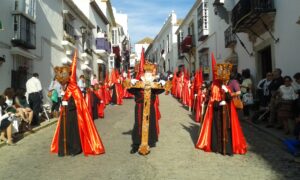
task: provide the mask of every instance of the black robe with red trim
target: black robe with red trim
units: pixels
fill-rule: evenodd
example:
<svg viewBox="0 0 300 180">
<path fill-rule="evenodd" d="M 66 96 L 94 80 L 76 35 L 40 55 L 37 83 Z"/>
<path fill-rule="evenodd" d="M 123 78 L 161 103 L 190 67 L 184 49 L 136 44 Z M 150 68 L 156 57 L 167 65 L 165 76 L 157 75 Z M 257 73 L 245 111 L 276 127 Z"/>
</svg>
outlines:
<svg viewBox="0 0 300 180">
<path fill-rule="evenodd" d="M 142 125 L 143 115 L 144 95 L 144 89 L 136 88 L 130 88 L 132 89 L 128 89 L 128 92 L 134 95 L 136 104 L 135 107 L 135 119 L 134 126 L 132 132 L 132 142 L 133 142 L 132 146 L 134 147 L 138 147 L 141 143 Z M 151 93 L 150 115 L 149 130 L 148 143 L 150 147 L 154 147 L 156 143 L 158 140 L 158 123 L 156 119 L 156 114 L 155 107 L 154 103 L 156 99 L 156 95 L 163 93 L 164 92 L 163 88 L 162 90 L 153 89 L 152 88 Z"/>
</svg>

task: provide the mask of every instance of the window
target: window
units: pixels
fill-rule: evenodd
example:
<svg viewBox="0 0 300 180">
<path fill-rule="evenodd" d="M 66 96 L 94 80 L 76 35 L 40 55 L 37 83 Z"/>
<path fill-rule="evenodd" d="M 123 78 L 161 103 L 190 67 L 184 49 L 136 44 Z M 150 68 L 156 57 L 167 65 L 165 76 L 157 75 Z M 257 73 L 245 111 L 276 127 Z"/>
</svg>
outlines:
<svg viewBox="0 0 300 180">
<path fill-rule="evenodd" d="M 167 53 L 169 53 L 170 49 L 169 45 L 170 43 L 170 39 L 168 34 L 167 36 Z"/>
<path fill-rule="evenodd" d="M 35 1 L 37 0 L 26 0 L 25 3 L 25 13 L 34 18 L 35 18 L 35 6 L 36 2 Z"/>
<path fill-rule="evenodd" d="M 183 40 L 183 33 L 184 32 L 180 31 L 179 32 L 177 35 L 177 43 L 178 53 L 178 57 L 182 56 L 181 55 L 181 44 Z"/>
<path fill-rule="evenodd" d="M 14 9 L 15 11 L 19 11 L 24 13 L 33 18 L 34 20 L 36 16 L 36 0 L 15 0 L 14 3 Z"/>
<path fill-rule="evenodd" d="M 13 17 L 14 23 L 13 21 L 14 27 L 13 26 L 14 31 L 12 40 L 12 44 L 15 46 L 21 46 L 30 49 L 35 49 L 36 43 L 36 25 L 29 19 L 23 15 L 21 14 L 14 14 Z"/>
<path fill-rule="evenodd" d="M 117 44 L 117 37 L 118 33 L 117 29 L 113 29 L 115 30 L 112 30 L 112 44 Z"/>
<path fill-rule="evenodd" d="M 20 1 L 16 0 L 14 4 L 14 9 L 15 11 L 19 10 L 19 2 Z"/>
</svg>

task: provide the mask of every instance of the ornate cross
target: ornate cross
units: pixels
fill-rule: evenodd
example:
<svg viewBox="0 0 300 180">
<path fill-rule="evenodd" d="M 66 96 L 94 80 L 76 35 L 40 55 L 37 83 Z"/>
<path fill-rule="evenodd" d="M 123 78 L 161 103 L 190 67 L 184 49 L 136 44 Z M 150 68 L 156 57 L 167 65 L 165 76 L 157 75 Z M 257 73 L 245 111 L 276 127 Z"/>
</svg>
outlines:
<svg viewBox="0 0 300 180">
<path fill-rule="evenodd" d="M 142 128 L 142 132 L 141 143 L 139 147 L 138 152 L 143 155 L 147 155 L 150 152 L 148 143 L 149 127 L 150 113 L 151 93 L 151 89 L 163 89 L 167 92 L 169 92 L 172 86 L 172 82 L 168 80 L 164 86 L 157 82 L 143 81 L 137 81 L 135 85 L 130 84 L 130 80 L 126 80 L 123 84 L 127 89 L 134 88 L 139 88 L 144 89 L 144 98 L 143 113 Z"/>
</svg>

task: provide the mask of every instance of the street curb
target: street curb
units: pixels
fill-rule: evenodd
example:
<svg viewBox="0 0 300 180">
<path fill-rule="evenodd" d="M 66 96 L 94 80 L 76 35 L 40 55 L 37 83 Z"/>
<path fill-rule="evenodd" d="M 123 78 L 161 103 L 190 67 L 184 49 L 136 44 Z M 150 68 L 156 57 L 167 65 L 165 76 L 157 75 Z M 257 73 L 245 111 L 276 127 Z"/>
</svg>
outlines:
<svg viewBox="0 0 300 180">
<path fill-rule="evenodd" d="M 23 138 L 25 138 L 27 136 L 35 133 L 42 129 L 43 129 L 56 123 L 58 120 L 57 118 L 53 118 L 48 121 L 47 120 L 41 123 L 41 125 L 34 128 L 33 127 L 33 132 L 28 132 L 28 131 L 23 134 Z M 6 145 L 6 143 L 4 142 L 0 142 L 0 148 Z"/>
<path fill-rule="evenodd" d="M 273 133 L 267 130 L 267 129 L 260 126 L 250 121 L 243 121 L 241 122 L 246 123 L 254 127 L 260 131 L 261 131 L 266 134 L 270 136 L 274 141 L 274 142 L 283 147 L 283 144 L 284 138 Z"/>
</svg>

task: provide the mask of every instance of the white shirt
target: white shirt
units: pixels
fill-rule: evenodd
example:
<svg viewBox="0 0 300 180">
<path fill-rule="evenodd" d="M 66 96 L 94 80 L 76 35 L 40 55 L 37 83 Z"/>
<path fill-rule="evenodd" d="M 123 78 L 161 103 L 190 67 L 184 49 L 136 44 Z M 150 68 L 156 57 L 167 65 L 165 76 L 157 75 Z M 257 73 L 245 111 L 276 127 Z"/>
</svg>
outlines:
<svg viewBox="0 0 300 180">
<path fill-rule="evenodd" d="M 268 96 L 270 94 L 269 90 L 269 86 L 272 81 L 271 80 L 267 80 L 266 78 L 261 80 L 260 80 L 257 86 L 257 89 L 262 89 L 263 91 L 263 95 Z"/>
<path fill-rule="evenodd" d="M 28 80 L 26 83 L 26 90 L 27 94 L 39 92 L 43 89 L 42 88 L 41 83 L 39 79 L 35 77 L 33 77 L 29 79 Z"/>
<path fill-rule="evenodd" d="M 242 87 L 240 89 L 242 93 L 247 93 L 248 91 L 247 87 L 248 88 L 249 88 L 250 91 L 251 89 L 252 82 L 250 78 L 246 78 L 248 79 L 244 79 L 241 85 Z"/>
<path fill-rule="evenodd" d="M 77 84 L 81 91 L 84 91 L 86 86 L 85 81 L 84 83 L 82 79 L 78 79 L 80 80 L 77 82 Z"/>
<path fill-rule="evenodd" d="M 2 121 L 2 120 L 8 118 L 9 116 L 7 113 L 2 116 L 2 109 L 0 105 L 0 125 Z"/>
<path fill-rule="evenodd" d="M 58 97 L 61 97 L 61 88 L 62 88 L 60 83 L 58 81 L 54 80 L 55 81 L 52 81 L 49 87 L 49 91 L 55 89 L 57 91 L 58 95 Z"/>
<path fill-rule="evenodd" d="M 298 82 L 293 82 L 292 85 L 295 91 L 296 92 L 300 90 L 300 84 L 296 83 Z"/>
<path fill-rule="evenodd" d="M 280 92 L 282 96 L 280 97 L 284 100 L 293 100 L 297 99 L 298 95 L 295 92 L 293 87 L 292 86 L 288 86 L 288 87 L 284 85 L 281 85 L 279 89 Z"/>
</svg>

